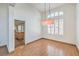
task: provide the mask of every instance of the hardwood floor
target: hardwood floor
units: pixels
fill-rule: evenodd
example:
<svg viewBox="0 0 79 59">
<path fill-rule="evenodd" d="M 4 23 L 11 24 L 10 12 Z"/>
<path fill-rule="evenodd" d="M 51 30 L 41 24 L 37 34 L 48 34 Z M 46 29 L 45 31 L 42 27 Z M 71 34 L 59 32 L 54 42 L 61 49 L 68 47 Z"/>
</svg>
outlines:
<svg viewBox="0 0 79 59">
<path fill-rule="evenodd" d="M 16 48 L 14 52 L 13 50 L 13 52 L 9 54 L 6 46 L 0 47 L 0 56 L 9 56 L 7 55 L 12 56 L 79 56 L 79 52 L 75 45 L 72 45 L 59 42 L 51 40 L 45 39 L 42 39 L 35 41 L 26 45 L 22 45 Z"/>
<path fill-rule="evenodd" d="M 8 55 L 8 51 L 7 46 L 3 46 L 1 47 L 0 48 L 0 56 L 3 56 Z"/>
<path fill-rule="evenodd" d="M 16 50 L 8 55 L 12 56 L 79 56 L 79 53 L 76 47 L 76 46 L 62 43 L 50 40 L 45 39 L 42 39 L 35 41 L 31 43 L 24 46 L 25 45 L 19 46 L 19 47 L 15 49 Z"/>
<path fill-rule="evenodd" d="M 15 39 L 15 46 L 16 48 L 22 45 L 25 45 L 24 40 L 25 39 L 19 40 L 20 39 Z"/>
</svg>

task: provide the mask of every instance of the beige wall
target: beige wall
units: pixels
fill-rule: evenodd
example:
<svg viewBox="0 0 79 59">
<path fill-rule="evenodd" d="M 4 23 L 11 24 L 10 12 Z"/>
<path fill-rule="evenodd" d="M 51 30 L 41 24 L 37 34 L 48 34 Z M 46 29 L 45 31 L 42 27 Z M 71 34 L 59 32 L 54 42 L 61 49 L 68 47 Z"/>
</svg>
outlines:
<svg viewBox="0 0 79 59">
<path fill-rule="evenodd" d="M 59 41 L 70 43 L 75 44 L 76 42 L 76 34 L 75 36 L 76 32 L 75 27 L 76 29 L 75 25 L 77 24 L 75 24 L 76 20 L 75 22 L 76 16 L 76 11 L 75 13 L 76 9 L 75 10 L 76 6 L 75 8 L 76 5 L 74 4 L 64 4 L 64 5 L 56 8 L 51 11 L 51 12 L 58 11 L 63 11 L 64 13 L 63 20 L 64 18 L 64 35 L 62 36 L 50 35 L 48 34 L 46 29 L 48 28 L 42 26 L 42 31 L 43 35 L 41 35 L 45 38 L 48 38 Z M 43 16 L 42 18 L 44 18 Z"/>
</svg>

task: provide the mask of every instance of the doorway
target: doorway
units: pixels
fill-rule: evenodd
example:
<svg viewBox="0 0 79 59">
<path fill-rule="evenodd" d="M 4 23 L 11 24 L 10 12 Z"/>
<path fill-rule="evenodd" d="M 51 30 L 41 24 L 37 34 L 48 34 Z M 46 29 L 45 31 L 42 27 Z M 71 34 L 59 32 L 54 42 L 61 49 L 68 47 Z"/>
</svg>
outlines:
<svg viewBox="0 0 79 59">
<path fill-rule="evenodd" d="M 15 34 L 15 48 L 19 47 L 20 46 L 25 45 L 25 21 L 17 20 L 15 20 L 15 32 L 14 30 Z"/>
</svg>

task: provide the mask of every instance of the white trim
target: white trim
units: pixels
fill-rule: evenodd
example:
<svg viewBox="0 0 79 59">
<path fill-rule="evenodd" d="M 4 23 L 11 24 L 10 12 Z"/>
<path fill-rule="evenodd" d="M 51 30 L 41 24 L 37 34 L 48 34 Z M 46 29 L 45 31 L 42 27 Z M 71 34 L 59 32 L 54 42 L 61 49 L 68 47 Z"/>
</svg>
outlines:
<svg viewBox="0 0 79 59">
<path fill-rule="evenodd" d="M 6 43 L 2 44 L 0 44 L 0 46 L 4 46 L 8 44 Z"/>
<path fill-rule="evenodd" d="M 20 21 L 24 21 L 24 28 L 25 26 L 24 30 L 25 34 L 24 32 L 24 43 L 26 46 L 26 32 L 27 34 L 26 29 L 26 21 L 24 20 L 19 20 Z M 14 48 L 15 46 L 15 31 L 14 33 Z M 17 20 L 19 19 L 14 19 L 14 25 L 15 25 L 15 20 Z M 14 27 L 15 27 L 15 26 L 14 26 Z"/>
<path fill-rule="evenodd" d="M 12 48 L 9 49 L 8 47 L 8 52 L 10 53 L 16 49 L 10 49 Z"/>
<path fill-rule="evenodd" d="M 79 51 L 79 44 L 76 44 L 76 45 Z"/>
</svg>

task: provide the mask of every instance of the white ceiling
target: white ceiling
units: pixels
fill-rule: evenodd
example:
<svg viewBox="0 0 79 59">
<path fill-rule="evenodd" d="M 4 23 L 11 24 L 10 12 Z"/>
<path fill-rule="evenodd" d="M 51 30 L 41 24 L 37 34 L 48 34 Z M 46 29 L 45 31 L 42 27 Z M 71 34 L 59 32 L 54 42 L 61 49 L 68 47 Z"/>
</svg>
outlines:
<svg viewBox="0 0 79 59">
<path fill-rule="evenodd" d="M 64 3 L 23 3 L 27 5 L 31 6 L 37 9 L 37 10 L 39 10 L 40 12 L 48 11 L 49 10 L 49 4 L 50 4 L 50 9 L 54 9 L 54 8 L 64 5 Z M 15 5 L 15 3 L 10 3 L 10 5 L 12 5 L 12 6 Z M 45 5 L 46 5 L 46 8 L 45 8 Z M 46 9 L 46 10 L 45 10 Z"/>
<path fill-rule="evenodd" d="M 45 10 L 45 3 L 30 3 L 31 7 L 32 6 L 41 12 L 44 12 Z M 60 6 L 64 4 L 65 3 L 50 3 L 50 9 L 53 9 Z M 46 3 L 46 11 L 49 10 L 49 3 Z"/>
</svg>

